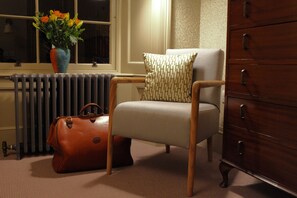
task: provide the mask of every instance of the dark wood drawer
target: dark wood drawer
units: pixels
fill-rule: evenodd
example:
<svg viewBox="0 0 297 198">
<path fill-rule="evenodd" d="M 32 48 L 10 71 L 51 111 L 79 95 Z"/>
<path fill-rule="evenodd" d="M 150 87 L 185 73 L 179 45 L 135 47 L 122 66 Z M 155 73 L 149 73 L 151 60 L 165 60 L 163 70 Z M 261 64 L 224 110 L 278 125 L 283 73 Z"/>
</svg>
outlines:
<svg viewBox="0 0 297 198">
<path fill-rule="evenodd" d="M 276 103 L 290 105 L 297 107 L 297 76 L 296 78 L 297 70 L 297 65 L 236 65 L 230 64 L 227 66 L 226 83 L 226 91 L 228 95 L 244 95 L 244 96 L 263 101 L 275 102 Z"/>
<path fill-rule="evenodd" d="M 245 169 L 252 174 L 256 174 L 262 177 L 267 178 L 271 181 L 277 181 L 278 184 L 286 188 L 293 189 L 296 193 L 297 179 L 297 151 L 274 143 L 269 141 L 269 139 L 264 136 L 257 134 L 252 134 L 243 129 L 236 127 L 231 126 L 225 128 L 224 134 L 223 155 L 223 159 L 231 162 L 236 165 Z"/>
<path fill-rule="evenodd" d="M 244 29 L 229 32 L 229 55 L 228 60 L 230 63 L 230 59 L 239 59 L 243 61 L 248 60 L 254 60 L 258 62 L 266 62 L 272 64 L 279 62 L 283 63 L 297 60 L 297 33 L 296 29 L 297 25 L 297 22 L 287 23 L 275 25 Z"/>
<path fill-rule="evenodd" d="M 229 0 L 229 26 L 234 29 L 234 28 L 247 27 L 262 25 L 272 24 L 290 21 L 297 20 L 297 0 L 284 0 L 280 2 L 279 0 Z"/>
<path fill-rule="evenodd" d="M 225 124 L 228 126 L 237 126 L 243 129 L 251 134 L 256 134 L 256 133 L 271 139 L 273 141 L 287 147 L 297 150 L 297 130 L 296 126 L 297 120 L 297 108 L 287 107 L 288 106 L 274 105 L 269 103 L 257 102 L 251 100 L 247 100 L 228 97 L 227 105 L 227 109 L 225 113 L 227 123 Z"/>
</svg>

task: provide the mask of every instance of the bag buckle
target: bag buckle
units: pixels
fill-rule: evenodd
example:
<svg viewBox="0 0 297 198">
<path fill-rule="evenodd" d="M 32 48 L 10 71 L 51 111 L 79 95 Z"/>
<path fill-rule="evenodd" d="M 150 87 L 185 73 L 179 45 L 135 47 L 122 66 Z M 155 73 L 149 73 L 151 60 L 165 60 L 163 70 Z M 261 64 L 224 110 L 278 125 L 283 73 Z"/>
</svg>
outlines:
<svg viewBox="0 0 297 198">
<path fill-rule="evenodd" d="M 72 128 L 73 120 L 72 122 L 72 117 L 68 116 L 70 117 L 66 117 L 65 119 L 67 127 L 70 129 Z"/>
</svg>

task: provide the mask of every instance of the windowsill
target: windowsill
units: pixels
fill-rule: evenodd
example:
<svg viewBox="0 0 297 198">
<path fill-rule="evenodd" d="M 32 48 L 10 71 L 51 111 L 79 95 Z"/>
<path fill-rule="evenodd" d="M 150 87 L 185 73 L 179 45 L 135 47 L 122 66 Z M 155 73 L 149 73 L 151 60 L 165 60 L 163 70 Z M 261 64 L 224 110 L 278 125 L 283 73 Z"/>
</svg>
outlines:
<svg viewBox="0 0 297 198">
<path fill-rule="evenodd" d="M 53 73 L 52 65 L 49 63 L 42 63 L 38 64 L 34 63 L 24 63 L 23 62 L 21 66 L 15 66 L 15 63 L 0 63 L 0 70 L 2 75 L 22 74 L 41 73 Z M 118 72 L 115 67 L 108 64 L 97 65 L 96 67 L 92 66 L 92 64 L 79 64 L 81 65 L 73 64 L 69 64 L 68 71 L 68 73 L 114 73 L 112 74 L 118 73 Z"/>
</svg>

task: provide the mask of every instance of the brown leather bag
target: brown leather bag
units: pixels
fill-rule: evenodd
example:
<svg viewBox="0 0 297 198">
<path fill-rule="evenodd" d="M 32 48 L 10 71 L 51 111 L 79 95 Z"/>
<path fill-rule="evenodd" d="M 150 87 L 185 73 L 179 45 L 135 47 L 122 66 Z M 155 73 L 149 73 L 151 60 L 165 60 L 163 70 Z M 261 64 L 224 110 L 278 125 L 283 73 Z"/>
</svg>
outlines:
<svg viewBox="0 0 297 198">
<path fill-rule="evenodd" d="M 51 125 L 47 142 L 54 150 L 52 162 L 53 169 L 58 173 L 72 172 L 76 171 L 93 170 L 95 169 L 106 168 L 107 154 L 107 137 L 109 116 L 101 114 L 88 113 L 87 115 L 82 114 L 89 107 L 96 107 L 102 110 L 101 107 L 94 103 L 89 103 L 81 109 L 79 116 L 66 116 L 58 117 Z M 113 167 L 132 165 L 133 161 L 130 150 L 131 144 L 131 139 L 115 136 L 114 139 L 114 144 Z"/>
</svg>

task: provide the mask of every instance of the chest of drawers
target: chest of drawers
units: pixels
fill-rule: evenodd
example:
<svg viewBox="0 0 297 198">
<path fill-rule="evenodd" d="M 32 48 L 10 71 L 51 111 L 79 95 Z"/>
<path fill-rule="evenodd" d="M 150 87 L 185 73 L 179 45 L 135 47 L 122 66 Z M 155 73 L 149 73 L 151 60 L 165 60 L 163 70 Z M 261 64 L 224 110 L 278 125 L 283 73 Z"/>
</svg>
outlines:
<svg viewBox="0 0 297 198">
<path fill-rule="evenodd" d="M 281 2 L 274 0 L 228 0 L 227 48 L 226 69 L 226 87 L 222 162 L 221 160 L 220 168 L 223 178 L 222 187 L 226 187 L 228 183 L 228 173 L 232 168 L 236 168 L 297 196 L 297 70 L 297 0 L 285 0 Z"/>
</svg>

